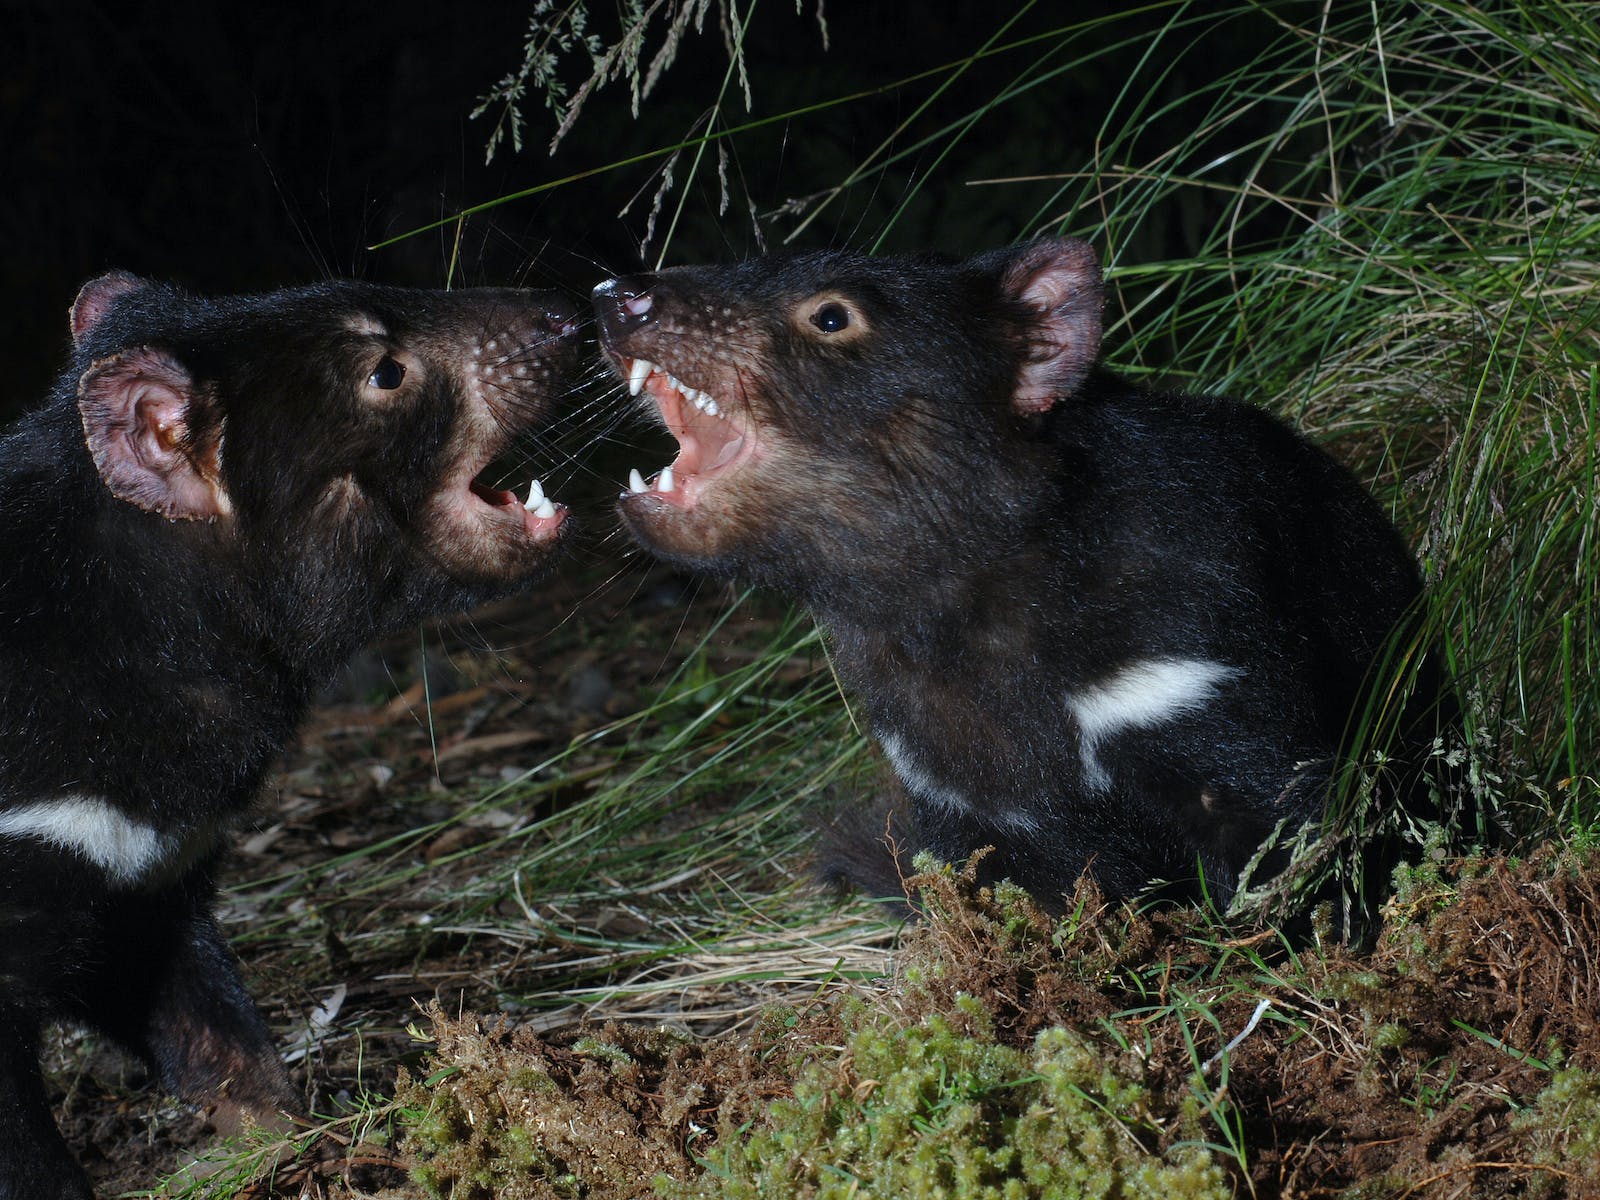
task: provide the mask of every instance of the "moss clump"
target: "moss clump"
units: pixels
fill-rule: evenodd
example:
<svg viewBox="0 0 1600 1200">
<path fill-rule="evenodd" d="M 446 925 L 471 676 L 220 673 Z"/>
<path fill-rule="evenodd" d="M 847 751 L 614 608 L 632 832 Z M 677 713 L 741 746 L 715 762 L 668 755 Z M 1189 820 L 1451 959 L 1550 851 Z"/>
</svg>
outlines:
<svg viewBox="0 0 1600 1200">
<path fill-rule="evenodd" d="M 1538 1094 L 1531 1106 L 1516 1116 L 1514 1127 L 1525 1139 L 1527 1161 L 1559 1171 L 1532 1180 L 1534 1195 L 1590 1194 L 1600 1191 L 1600 1072 L 1569 1067 L 1556 1070 L 1549 1084 Z"/>
<path fill-rule="evenodd" d="M 435 1196 L 458 1200 L 632 1200 L 648 1191 L 688 1200 L 853 1196 L 1012 1200 L 1085 1197 L 1221 1199 L 1235 1190 L 1211 1152 L 1193 1141 L 1207 1126 L 1182 1072 L 1155 1076 L 1114 1037 L 1084 1032 L 1103 1028 L 1156 941 L 1152 923 L 1106 903 L 1086 884 L 1064 917 L 1054 919 L 1010 886 L 981 887 L 971 864 L 965 871 L 934 868 L 914 878 L 928 918 L 901 945 L 897 976 L 880 991 L 772 1009 L 744 1036 L 701 1041 L 614 1023 L 547 1038 L 528 1030 L 433 1014 L 438 1062 L 451 1068 L 403 1089 L 417 1179 Z"/>
<path fill-rule="evenodd" d="M 545 1041 L 530 1031 L 468 1018 L 450 1019 L 435 1005 L 431 1010 L 440 1059 L 453 1065 L 425 1081 L 401 1079 L 398 1098 L 408 1129 L 405 1146 L 415 1159 L 414 1178 L 429 1195 L 444 1200 L 567 1200 L 640 1195 L 654 1174 L 689 1168 L 681 1148 L 695 1115 L 703 1105 L 713 1114 L 750 1111 L 726 1093 L 751 1074 L 743 1046 L 699 1045 L 667 1031 L 610 1025 L 582 1030 L 567 1044 Z"/>
<path fill-rule="evenodd" d="M 1209 1150 L 1182 1142 L 1159 1151 L 1164 1135 L 1150 1111 L 1150 1094 L 1109 1062 L 1104 1050 L 1065 1028 L 1047 1029 L 1023 1050 L 997 1043 L 984 1006 L 965 996 L 950 1014 L 931 1014 L 910 1027 L 866 1006 L 852 1006 L 846 1016 L 847 1040 L 838 1059 L 810 1063 L 795 1080 L 793 1099 L 775 1103 L 764 1123 L 743 1135 L 724 1133 L 699 1179 L 688 1187 L 658 1179 L 658 1192 L 680 1200 L 754 1200 L 759 1197 L 832 1199 L 879 1197 L 912 1200 L 1018 1200 L 1030 1197 L 1222 1200 L 1233 1192 Z"/>
<path fill-rule="evenodd" d="M 401 1087 L 409 1102 L 426 1104 L 411 1120 L 409 1140 L 422 1161 L 412 1174 L 430 1197 L 453 1200 L 502 1200 L 533 1195 L 576 1199 L 584 1193 L 576 1176 L 539 1145 L 535 1135 L 512 1119 L 506 1105 L 489 1088 L 473 1087 L 468 1093 L 446 1087 L 430 1092 L 402 1078 Z M 538 1179 L 544 1187 L 535 1194 L 526 1190 L 528 1179 Z"/>
</svg>

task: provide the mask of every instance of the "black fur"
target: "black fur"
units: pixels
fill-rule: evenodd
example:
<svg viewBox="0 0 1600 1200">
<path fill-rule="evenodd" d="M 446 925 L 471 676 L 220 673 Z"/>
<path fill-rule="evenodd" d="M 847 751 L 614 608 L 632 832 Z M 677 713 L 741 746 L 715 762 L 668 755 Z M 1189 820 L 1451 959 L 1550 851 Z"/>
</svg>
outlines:
<svg viewBox="0 0 1600 1200">
<path fill-rule="evenodd" d="M 722 422 L 694 414 L 658 374 L 647 385 L 683 446 L 673 495 L 627 494 L 619 506 L 626 525 L 645 548 L 683 567 L 775 587 L 810 605 L 829 635 L 837 668 L 897 766 L 911 802 L 896 826 L 902 852 L 924 846 L 953 861 L 992 845 L 983 873 L 1011 877 L 1046 899 L 1059 898 L 1087 868 L 1110 895 L 1127 896 L 1154 880 L 1226 901 L 1259 843 L 1286 817 L 1293 827 L 1323 809 L 1331 775 L 1388 639 L 1415 614 L 1421 586 L 1412 557 L 1383 511 L 1343 467 L 1265 412 L 1225 398 L 1149 391 L 1094 366 L 1100 331 L 1099 273 L 1084 243 L 1048 240 L 959 262 L 822 252 L 616 279 L 595 293 L 604 345 L 624 375 L 641 358 L 718 401 Z M 863 871 L 859 853 L 841 867 L 878 891 L 894 881 L 889 861 Z M 1139 695 L 1169 703 L 1146 723 L 1135 719 Z M 860 836 L 882 836 L 886 812 L 873 812 Z M 711 464 L 736 443 L 739 457 L 717 470 Z"/>
<path fill-rule="evenodd" d="M 74 354 L 48 402 L 0 439 L 0 1200 L 89 1196 L 91 1190 L 49 1117 L 35 1056 L 41 1028 L 56 1018 L 89 1022 L 149 1059 L 167 1087 L 189 1099 L 264 1118 L 303 1107 L 210 914 L 225 830 L 246 812 L 312 698 L 351 653 L 377 633 L 525 586 L 545 570 L 566 523 L 537 536 L 509 506 L 467 501 L 467 479 L 541 418 L 572 355 L 570 313 L 553 294 L 507 290 L 434 293 L 337 283 L 250 297 L 204 299 L 120 274 L 88 284 L 73 310 Z M 54 813 L 77 799 L 161 840 L 161 852 L 127 859 L 140 870 L 113 871 L 78 847 L 4 829 L 22 811 Z M 404 384 L 384 391 L 369 381 L 387 355 L 405 365 Z M 481 347 L 491 337 L 506 345 L 490 357 L 513 372 L 486 376 Z"/>
</svg>

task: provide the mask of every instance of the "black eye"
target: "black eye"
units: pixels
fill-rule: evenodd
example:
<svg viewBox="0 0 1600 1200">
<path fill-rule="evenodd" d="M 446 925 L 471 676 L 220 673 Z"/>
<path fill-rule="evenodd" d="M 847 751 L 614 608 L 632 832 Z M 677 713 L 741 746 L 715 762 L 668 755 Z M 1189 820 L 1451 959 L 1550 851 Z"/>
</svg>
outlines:
<svg viewBox="0 0 1600 1200">
<path fill-rule="evenodd" d="M 837 333 L 847 327 L 850 321 L 849 311 L 842 303 L 830 302 L 819 307 L 810 317 L 811 322 L 824 333 Z"/>
<path fill-rule="evenodd" d="M 394 390 L 400 387 L 405 375 L 405 367 L 388 355 L 380 360 L 367 382 L 369 386 L 382 390 Z"/>
</svg>

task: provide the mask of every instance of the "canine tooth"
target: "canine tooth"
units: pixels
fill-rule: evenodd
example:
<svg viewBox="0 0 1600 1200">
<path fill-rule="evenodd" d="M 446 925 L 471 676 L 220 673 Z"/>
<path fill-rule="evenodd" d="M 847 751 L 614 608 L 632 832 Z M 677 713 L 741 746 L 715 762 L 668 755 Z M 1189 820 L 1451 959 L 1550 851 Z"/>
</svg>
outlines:
<svg viewBox="0 0 1600 1200">
<path fill-rule="evenodd" d="M 545 497 L 532 511 L 536 517 L 543 518 L 550 518 L 555 516 L 557 511 L 552 501 Z"/>
<path fill-rule="evenodd" d="M 628 382 L 630 395 L 635 397 L 639 395 L 647 378 L 654 368 L 654 364 L 642 358 L 635 358 L 630 368 Z"/>
<path fill-rule="evenodd" d="M 524 508 L 533 509 L 545 502 L 545 494 L 542 488 L 541 480 L 535 479 L 530 482 L 528 496 L 524 504 Z"/>
<path fill-rule="evenodd" d="M 662 493 L 671 493 L 674 489 L 673 471 L 670 465 L 662 469 L 657 480 L 657 490 Z"/>
<path fill-rule="evenodd" d="M 629 488 L 632 493 L 643 493 L 646 489 L 645 483 L 642 476 L 637 468 L 630 469 L 629 482 Z"/>
</svg>

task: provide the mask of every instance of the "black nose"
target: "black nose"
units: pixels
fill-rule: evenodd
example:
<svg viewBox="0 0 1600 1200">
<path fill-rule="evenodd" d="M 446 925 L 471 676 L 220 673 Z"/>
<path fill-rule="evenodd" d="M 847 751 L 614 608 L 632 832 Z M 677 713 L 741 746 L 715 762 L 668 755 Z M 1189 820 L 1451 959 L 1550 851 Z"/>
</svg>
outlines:
<svg viewBox="0 0 1600 1200">
<path fill-rule="evenodd" d="M 603 335 L 609 340 L 615 340 L 653 320 L 653 292 L 659 282 L 655 275 L 641 274 L 615 278 L 598 285 L 593 292 L 593 302 Z"/>
</svg>

